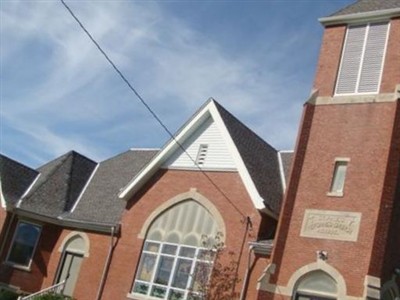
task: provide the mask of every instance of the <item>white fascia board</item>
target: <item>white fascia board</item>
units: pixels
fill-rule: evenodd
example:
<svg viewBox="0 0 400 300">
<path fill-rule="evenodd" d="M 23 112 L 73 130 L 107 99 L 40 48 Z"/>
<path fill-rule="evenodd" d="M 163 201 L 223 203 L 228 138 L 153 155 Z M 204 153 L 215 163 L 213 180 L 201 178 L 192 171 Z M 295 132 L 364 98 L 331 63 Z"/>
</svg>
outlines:
<svg viewBox="0 0 400 300">
<path fill-rule="evenodd" d="M 1 177 L 0 179 L 0 198 L 1 206 L 2 208 L 6 208 L 6 204 L 3 193 L 2 192 L 2 186 Z"/>
<path fill-rule="evenodd" d="M 175 138 L 170 140 L 162 149 L 140 172 L 123 188 L 119 194 L 119 198 L 127 200 L 143 186 L 147 180 L 149 180 L 160 167 L 174 152 L 180 148 L 179 144 L 182 145 L 185 139 L 196 130 L 209 115 L 210 106 L 212 102 L 212 100 L 192 118 L 178 133 Z"/>
<path fill-rule="evenodd" d="M 96 166 L 91 175 L 87 181 L 79 196 L 74 205 L 70 211 L 70 213 L 74 212 L 77 206 L 86 190 L 93 178 L 100 164 L 98 163 L 97 162 Z"/>
<path fill-rule="evenodd" d="M 25 192 L 22 196 L 17 203 L 18 204 L 15 206 L 19 208 L 21 204 L 23 199 L 25 198 L 23 197 L 26 197 L 37 181 L 41 175 L 41 173 L 39 173 L 36 177 L 32 183 Z"/>
<path fill-rule="evenodd" d="M 292 150 L 281 150 L 279 151 L 278 152 L 278 159 L 280 172 L 281 182 L 282 180 L 283 193 L 285 193 L 287 185 L 285 173 L 284 171 L 282 158 L 281 154 L 284 153 L 294 153 L 294 151 Z"/>
<path fill-rule="evenodd" d="M 251 199 L 256 209 L 261 210 L 265 209 L 264 200 L 259 194 L 253 181 L 242 159 L 238 150 L 235 145 L 233 140 L 230 135 L 214 103 L 210 108 L 211 115 L 219 128 L 223 137 L 227 143 L 228 148 L 232 155 L 238 171 L 240 176 Z"/>
<path fill-rule="evenodd" d="M 285 192 L 286 188 L 286 180 L 284 172 L 282 159 L 281 154 L 280 150 L 279 152 L 278 150 L 278 160 L 280 172 L 281 181 L 282 183 L 283 193 Z"/>
<path fill-rule="evenodd" d="M 375 11 L 361 13 L 357 13 L 346 15 L 333 16 L 320 18 L 319 17 L 318 21 L 325 26 L 333 25 L 346 24 L 358 23 L 363 22 L 367 22 L 385 20 L 398 16 L 400 16 L 400 8 L 393 8 L 395 9 L 390 9 Z"/>
</svg>

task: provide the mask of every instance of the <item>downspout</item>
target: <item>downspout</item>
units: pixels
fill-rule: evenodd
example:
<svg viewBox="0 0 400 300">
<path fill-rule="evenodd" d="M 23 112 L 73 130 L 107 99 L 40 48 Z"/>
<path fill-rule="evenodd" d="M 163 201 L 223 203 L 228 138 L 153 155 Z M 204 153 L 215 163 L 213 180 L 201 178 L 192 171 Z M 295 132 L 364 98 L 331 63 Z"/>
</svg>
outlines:
<svg viewBox="0 0 400 300">
<path fill-rule="evenodd" d="M 96 300 L 100 300 L 102 295 L 105 283 L 106 278 L 110 265 L 113 252 L 114 248 L 114 242 L 115 226 L 112 226 L 111 229 L 110 240 L 110 244 L 108 253 L 102 275 L 101 279 L 100 284 L 97 295 Z"/>
<path fill-rule="evenodd" d="M 248 284 L 250 273 L 250 268 L 251 270 L 250 264 L 251 258 L 251 254 L 255 246 L 254 245 L 250 245 L 249 247 L 248 258 L 247 267 L 245 275 L 243 282 L 243 284 L 240 296 L 240 300 L 244 300 L 245 298 L 245 292 Z"/>
</svg>

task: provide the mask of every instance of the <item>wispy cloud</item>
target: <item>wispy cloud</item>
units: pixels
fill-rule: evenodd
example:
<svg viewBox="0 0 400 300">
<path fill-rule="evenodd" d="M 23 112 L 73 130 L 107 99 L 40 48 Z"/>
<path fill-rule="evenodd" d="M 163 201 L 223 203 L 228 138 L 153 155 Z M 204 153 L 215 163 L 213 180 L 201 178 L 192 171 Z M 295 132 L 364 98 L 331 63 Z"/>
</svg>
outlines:
<svg viewBox="0 0 400 300">
<path fill-rule="evenodd" d="M 291 148 L 294 141 L 302 104 L 311 85 L 310 81 L 305 83 L 296 67 L 301 66 L 301 58 L 290 57 L 291 53 L 304 53 L 308 42 L 317 43 L 319 36 L 309 37 L 309 28 L 298 29 L 295 35 L 288 30 L 280 30 L 276 23 L 269 30 L 269 42 L 254 41 L 261 52 L 239 54 L 219 43 L 174 14 L 159 2 L 125 1 L 112 1 L 74 2 L 67 2 L 101 45 L 148 102 L 172 130 L 176 130 L 207 98 L 214 97 L 240 119 L 277 148 Z M 1 24 L 2 132 L 1 151 L 25 162 L 36 165 L 74 149 L 88 156 L 99 160 L 133 146 L 154 147 L 161 146 L 167 138 L 165 134 L 119 78 L 59 2 L 47 1 L 8 1 L 2 3 L 0 12 Z"/>
</svg>

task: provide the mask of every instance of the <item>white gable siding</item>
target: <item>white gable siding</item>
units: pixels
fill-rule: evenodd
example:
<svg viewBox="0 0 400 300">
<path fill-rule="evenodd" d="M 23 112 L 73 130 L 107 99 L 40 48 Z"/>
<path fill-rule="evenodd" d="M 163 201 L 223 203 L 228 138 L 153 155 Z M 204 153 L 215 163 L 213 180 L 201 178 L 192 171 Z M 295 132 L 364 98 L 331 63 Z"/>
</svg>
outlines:
<svg viewBox="0 0 400 300">
<path fill-rule="evenodd" d="M 164 163 L 163 168 L 197 169 L 194 163 L 197 157 L 200 145 L 204 144 L 208 145 L 207 152 L 204 162 L 201 166 L 202 169 L 236 169 L 236 168 L 233 158 L 223 137 L 216 124 L 210 116 L 204 122 L 182 145 L 186 151 L 191 156 L 191 160 L 186 153 L 179 149 Z"/>
</svg>

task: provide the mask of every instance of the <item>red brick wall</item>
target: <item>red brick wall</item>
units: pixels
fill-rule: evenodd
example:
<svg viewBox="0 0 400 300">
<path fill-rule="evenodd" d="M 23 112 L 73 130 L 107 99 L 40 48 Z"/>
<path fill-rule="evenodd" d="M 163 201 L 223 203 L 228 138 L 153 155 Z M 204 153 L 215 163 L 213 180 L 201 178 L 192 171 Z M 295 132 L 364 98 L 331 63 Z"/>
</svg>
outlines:
<svg viewBox="0 0 400 300">
<path fill-rule="evenodd" d="M 395 84 L 400 84 L 400 29 L 400 18 L 392 20 L 390 24 L 390 30 L 388 44 L 387 49 L 384 66 L 384 73 L 383 73 L 381 86 L 380 93 L 393 93 L 395 88 Z"/>
<path fill-rule="evenodd" d="M 336 26 L 325 28 L 318 62 L 317 67 L 313 88 L 319 90 L 319 96 L 332 96 L 334 92 L 337 74 L 339 69 L 342 47 L 344 40 L 346 32 L 346 26 Z"/>
<path fill-rule="evenodd" d="M 1 206 L 0 208 L 0 243 L 2 242 L 3 238 L 3 233 L 5 230 L 7 222 L 6 223 L 7 213 Z"/>
<path fill-rule="evenodd" d="M 109 249 L 110 241 L 110 236 L 107 234 L 102 234 L 91 232 L 85 232 L 90 240 L 89 257 L 84 257 L 81 266 L 78 279 L 75 287 L 74 294 L 75 299 L 80 300 L 90 300 L 95 299 L 100 285 L 101 278 Z M 57 268 L 61 258 L 61 254 L 58 250 L 66 236 L 74 230 L 68 229 L 63 229 L 57 238 L 55 243 L 50 243 L 46 249 L 44 245 L 42 245 L 42 252 L 51 252 L 48 261 L 48 275 L 45 276 L 42 288 L 52 285 L 56 274 Z"/>
<path fill-rule="evenodd" d="M 0 281 L 7 284 L 18 287 L 25 292 L 32 293 L 53 285 L 60 260 L 62 254 L 59 249 L 64 239 L 74 229 L 64 229 L 58 226 L 50 224 L 43 224 L 41 235 L 33 259 L 30 270 L 27 271 L 14 268 L 4 263 L 6 258 L 15 229 L 17 219 L 15 219 L 7 242 L 1 258 L 2 263 L 0 266 Z M 89 257 L 83 259 L 79 275 L 74 294 L 75 298 L 79 300 L 90 300 L 94 299 L 97 293 L 108 250 L 110 239 L 108 235 L 86 232 L 90 241 Z M 35 223 L 40 224 L 40 222 L 31 221 Z"/>
<path fill-rule="evenodd" d="M 31 292 L 40 290 L 43 280 L 43 276 L 41 273 L 41 269 L 43 262 L 43 257 L 39 251 L 36 252 L 34 256 L 34 260 L 31 265 L 31 271 L 23 271 L 12 267 L 6 263 L 6 259 L 9 251 L 11 242 L 13 238 L 16 226 L 18 222 L 18 218 L 14 218 L 12 222 L 8 235 L 6 238 L 5 246 L 1 254 L 0 277 L 0 281 L 4 283 L 19 287 L 24 290 Z"/>
<path fill-rule="evenodd" d="M 218 186 L 234 203 L 244 216 L 250 216 L 253 224 L 253 229 L 246 233 L 246 225 L 243 221 L 243 217 L 207 179 L 201 172 L 189 171 L 167 170 L 169 171 L 159 171 L 142 190 L 142 192 L 129 201 L 128 207 L 123 216 L 121 236 L 114 254 L 109 276 L 106 285 L 103 299 L 123 299 L 131 289 L 144 241 L 137 237 L 144 223 L 151 213 L 166 201 L 180 194 L 188 192 L 192 188 L 196 188 L 198 192 L 211 201 L 220 212 L 225 222 L 227 234 L 226 243 L 228 250 L 233 250 L 239 256 L 241 252 L 239 274 L 242 279 L 247 266 L 248 252 L 248 241 L 254 241 L 258 234 L 258 230 L 261 220 L 260 214 L 255 209 L 248 195 L 238 174 L 233 172 L 211 172 L 207 173 Z M 257 264 L 252 271 L 247 299 L 254 299 L 256 292 L 256 282 L 266 266 L 266 262 Z M 239 293 L 243 282 L 241 281 L 236 288 Z"/>
<path fill-rule="evenodd" d="M 400 268 L 400 202 L 397 200 L 400 199 L 400 106 L 397 102 L 396 113 L 396 118 L 394 124 L 394 128 L 387 167 L 385 182 L 385 187 L 382 193 L 377 230 L 374 243 L 369 273 L 381 278 L 382 283 L 391 279 L 395 267 Z"/>
<path fill-rule="evenodd" d="M 328 262 L 342 274 L 347 284 L 347 294 L 354 296 L 362 296 L 364 285 L 364 276 L 368 273 L 381 200 L 396 108 L 396 103 L 382 103 L 380 104 L 332 105 L 316 106 L 312 120 L 312 124 L 297 189 L 291 181 L 282 216 L 286 218 L 285 210 L 293 208 L 289 224 L 283 225 L 279 229 L 277 244 L 272 261 L 277 264 L 279 272 L 272 280 L 279 285 L 286 286 L 293 273 L 303 266 L 316 261 L 316 250 L 327 250 L 329 257 Z M 299 237 L 305 209 L 314 209 L 358 212 L 362 213 L 360 229 L 357 242 L 339 241 Z M 333 173 L 335 157 L 350 157 L 347 173 L 344 194 L 341 198 L 327 196 Z M 300 158 L 296 157 L 294 173 L 299 172 L 296 161 Z M 300 138 L 307 133 L 302 131 Z M 286 221 L 282 218 L 281 224 Z"/>
<path fill-rule="evenodd" d="M 289 220 L 290 220 L 293 213 L 294 203 L 300 179 L 302 169 L 310 135 L 315 106 L 313 105 L 305 104 L 302 117 L 301 126 L 299 131 L 293 163 L 289 182 L 280 214 L 280 217 L 277 230 L 277 235 L 275 239 L 275 244 L 273 252 L 273 263 L 276 264 L 276 271 L 274 276 L 272 276 L 272 282 L 276 282 L 277 278 L 276 276 L 279 272 L 287 238 L 290 224 Z"/>
<path fill-rule="evenodd" d="M 340 26 L 334 26 L 325 28 L 324 34 L 313 87 L 315 89 L 319 89 L 319 96 L 333 96 L 335 87 L 337 74 L 340 64 L 341 54 L 346 32 L 346 28 L 345 24 Z M 384 65 L 384 69 L 380 89 L 380 93 L 394 93 L 395 85 L 400 83 L 400 18 L 391 20 L 387 50 Z"/>
</svg>

